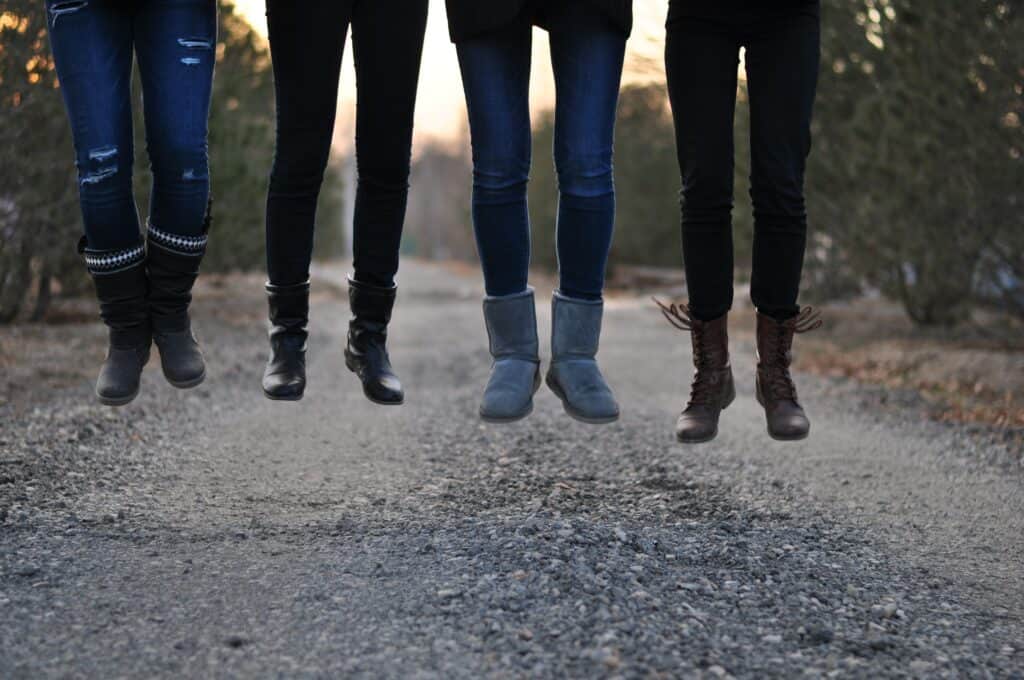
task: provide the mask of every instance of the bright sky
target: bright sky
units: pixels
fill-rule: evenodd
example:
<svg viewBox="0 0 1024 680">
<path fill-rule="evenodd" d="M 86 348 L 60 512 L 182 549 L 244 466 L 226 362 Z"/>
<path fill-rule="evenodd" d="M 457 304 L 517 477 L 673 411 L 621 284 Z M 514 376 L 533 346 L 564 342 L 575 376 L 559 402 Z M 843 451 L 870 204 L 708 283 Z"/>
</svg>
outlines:
<svg viewBox="0 0 1024 680">
<path fill-rule="evenodd" d="M 431 0 L 417 105 L 416 132 L 418 139 L 440 138 L 449 140 L 463 128 L 466 114 L 460 76 L 454 47 L 449 40 L 443 0 Z M 637 81 L 661 77 L 661 54 L 664 31 L 663 27 L 667 3 L 663 0 L 635 0 L 636 28 L 629 44 L 626 81 Z M 549 106 L 553 97 L 553 85 L 545 32 L 535 33 L 531 102 L 534 108 Z M 347 41 L 341 80 L 338 128 L 338 143 L 345 147 L 350 138 L 354 119 L 355 84 L 351 53 L 351 41 Z M 265 0 L 235 0 L 236 7 L 262 34 L 266 35 Z"/>
</svg>

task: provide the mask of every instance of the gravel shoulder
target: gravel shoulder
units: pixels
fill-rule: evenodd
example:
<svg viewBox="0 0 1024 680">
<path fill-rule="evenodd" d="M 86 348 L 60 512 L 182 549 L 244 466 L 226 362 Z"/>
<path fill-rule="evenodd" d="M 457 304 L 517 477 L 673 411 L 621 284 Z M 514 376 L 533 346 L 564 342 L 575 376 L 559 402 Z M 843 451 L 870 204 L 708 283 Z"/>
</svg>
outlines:
<svg viewBox="0 0 1024 680">
<path fill-rule="evenodd" d="M 206 281 L 198 299 L 197 327 L 207 349 L 211 377 L 196 391 L 174 392 L 150 366 L 139 401 L 114 412 L 89 401 L 92 368 L 102 355 L 102 331 L 96 324 L 3 329 L 0 422 L 0 677 L 254 676 L 461 677 L 787 677 L 833 673 L 845 677 L 1024 677 L 1024 498 L 1017 443 L 990 430 L 925 420 L 915 393 L 860 385 L 845 379 L 801 375 L 799 382 L 816 427 L 809 441 L 791 446 L 769 441 L 752 395 L 752 346 L 741 332 L 733 348 L 740 398 L 725 414 L 718 441 L 684 449 L 670 435 L 690 371 L 688 345 L 643 299 L 610 300 L 601 355 L 603 368 L 625 408 L 621 422 L 599 429 L 570 421 L 554 397 L 542 390 L 532 418 L 515 426 L 484 426 L 476 417 L 476 403 L 488 366 L 476 279 L 412 261 L 403 265 L 400 302 L 392 332 L 393 359 L 408 388 L 406 407 L 386 409 L 367 403 L 341 361 L 347 308 L 337 288 L 344 271 L 330 267 L 319 272 L 311 345 L 309 393 L 298 405 L 267 402 L 257 388 L 265 354 L 259 280 L 248 276 Z M 548 327 L 546 304 L 540 304 L 542 334 Z"/>
</svg>

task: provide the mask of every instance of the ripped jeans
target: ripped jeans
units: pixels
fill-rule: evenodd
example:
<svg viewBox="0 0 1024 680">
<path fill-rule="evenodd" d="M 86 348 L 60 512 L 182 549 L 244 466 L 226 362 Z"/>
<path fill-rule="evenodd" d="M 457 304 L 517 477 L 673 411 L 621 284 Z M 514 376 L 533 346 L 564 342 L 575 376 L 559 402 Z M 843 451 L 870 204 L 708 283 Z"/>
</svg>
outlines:
<svg viewBox="0 0 1024 680">
<path fill-rule="evenodd" d="M 142 86 L 147 150 L 153 178 L 150 205 L 150 223 L 162 231 L 177 235 L 198 236 L 203 229 L 210 189 L 207 141 L 207 122 L 210 106 L 217 31 L 216 0 L 47 0 L 50 41 L 74 139 L 82 215 L 89 248 L 100 250 L 130 248 L 140 241 L 140 225 L 132 187 L 133 162 L 132 75 L 133 55 L 137 55 Z"/>
</svg>

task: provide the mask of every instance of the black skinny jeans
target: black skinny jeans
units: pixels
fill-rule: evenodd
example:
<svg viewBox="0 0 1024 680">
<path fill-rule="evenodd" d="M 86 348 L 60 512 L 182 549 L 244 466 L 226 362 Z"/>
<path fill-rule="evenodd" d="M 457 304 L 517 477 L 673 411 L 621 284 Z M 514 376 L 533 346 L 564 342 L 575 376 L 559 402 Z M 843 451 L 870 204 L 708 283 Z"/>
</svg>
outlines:
<svg viewBox="0 0 1024 680">
<path fill-rule="evenodd" d="M 277 142 L 268 198 L 266 231 L 269 280 L 274 285 L 291 285 L 307 281 L 312 253 L 317 200 L 328 161 L 334 128 L 340 68 L 347 29 L 351 24 L 357 84 L 356 150 L 358 174 L 354 222 L 354 276 L 359 282 L 391 287 L 398 268 L 399 249 L 406 208 L 415 102 L 427 13 L 428 0 L 333 0 L 329 2 L 302 2 L 294 0 L 266 0 L 277 107 Z"/>
<path fill-rule="evenodd" d="M 810 126 L 820 58 L 820 12 L 818 2 L 763 3 L 731 1 L 736 10 L 725 11 L 714 3 L 674 0 L 666 47 L 667 77 L 676 130 L 679 163 L 682 177 L 682 235 L 684 260 L 691 310 L 698 319 L 712 320 L 729 311 L 733 300 L 733 254 L 731 212 L 733 203 L 734 155 L 733 131 L 739 49 L 744 46 L 750 107 L 751 169 L 750 183 L 755 225 L 751 287 L 751 297 L 757 310 L 779 319 L 795 315 L 806 241 L 807 223 L 803 188 L 805 166 L 811 143 Z M 706 13 L 693 7 L 707 5 Z"/>
</svg>

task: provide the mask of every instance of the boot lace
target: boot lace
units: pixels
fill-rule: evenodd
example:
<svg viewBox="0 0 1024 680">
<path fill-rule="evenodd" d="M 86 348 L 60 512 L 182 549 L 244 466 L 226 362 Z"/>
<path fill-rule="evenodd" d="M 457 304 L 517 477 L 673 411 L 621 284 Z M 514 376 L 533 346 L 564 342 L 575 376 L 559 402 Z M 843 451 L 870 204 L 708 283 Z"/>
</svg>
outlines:
<svg viewBox="0 0 1024 680">
<path fill-rule="evenodd" d="M 823 322 L 820 311 L 808 306 L 803 308 L 796 316 L 783 322 L 775 322 L 773 331 L 775 335 L 772 341 L 768 356 L 762 362 L 762 369 L 766 384 L 764 386 L 773 400 L 797 402 L 797 391 L 789 370 L 791 359 L 791 348 L 793 335 L 807 333 L 820 328 Z"/>
<path fill-rule="evenodd" d="M 688 406 L 714 404 L 720 388 L 715 363 L 716 353 L 711 352 L 707 340 L 707 325 L 693 316 L 689 305 L 671 303 L 667 305 L 655 298 L 652 298 L 668 322 L 674 327 L 682 331 L 691 333 L 692 337 L 695 371 L 691 386 L 691 393 Z"/>
</svg>

